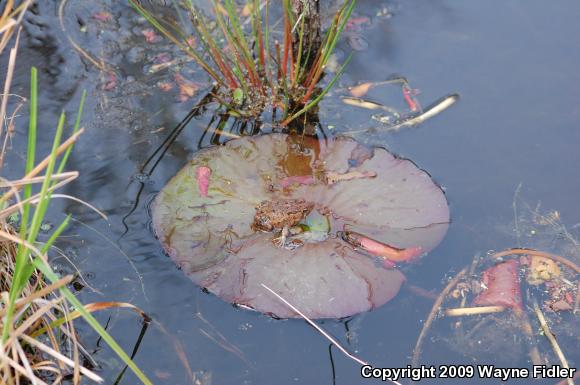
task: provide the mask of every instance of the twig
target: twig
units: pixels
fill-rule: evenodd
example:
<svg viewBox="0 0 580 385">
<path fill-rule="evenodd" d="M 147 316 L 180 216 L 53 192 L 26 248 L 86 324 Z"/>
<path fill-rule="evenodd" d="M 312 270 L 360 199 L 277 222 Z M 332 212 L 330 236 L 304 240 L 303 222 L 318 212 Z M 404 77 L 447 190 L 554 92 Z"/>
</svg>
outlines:
<svg viewBox="0 0 580 385">
<path fill-rule="evenodd" d="M 420 333 L 414 349 L 411 364 L 413 367 L 417 367 L 419 360 L 421 352 L 422 344 L 427 331 L 434 320 L 441 305 L 445 298 L 456 284 L 464 277 L 467 272 L 467 268 L 464 268 L 450 281 L 440 294 L 434 303 L 426 321 L 425 322 Z"/>
<path fill-rule="evenodd" d="M 571 380 L 573 381 L 579 379 L 580 379 L 580 371 L 576 371 L 575 374 Z M 565 385 L 567 384 L 569 379 L 567 378 L 566 378 L 556 384 L 557 385 Z"/>
<path fill-rule="evenodd" d="M 580 284 L 578 284 L 578 286 L 576 294 L 575 304 L 573 312 L 573 314 L 579 313 L 578 312 L 580 308 Z"/>
<path fill-rule="evenodd" d="M 502 312 L 507 308 L 503 306 L 480 306 L 482 307 L 459 308 L 447 309 L 444 311 L 444 315 L 450 317 L 456 317 L 474 315 L 484 314 L 488 314 Z"/>
<path fill-rule="evenodd" d="M 298 309 L 277 293 L 271 289 L 266 285 L 262 283 L 261 286 L 263 287 L 275 296 L 294 311 L 298 314 L 308 323 L 314 328 L 335 346 L 345 355 L 359 364 L 365 366 L 370 364 L 360 359 L 349 352 L 344 348 L 331 336 L 326 332 L 319 326 L 305 315 Z M 394 384 L 403 385 L 398 382 L 390 379 L 387 379 Z"/>
<path fill-rule="evenodd" d="M 388 126 L 386 127 L 388 131 L 396 131 L 400 129 L 400 128 L 414 126 L 420 124 L 429 119 L 437 115 L 450 107 L 457 102 L 459 98 L 459 94 L 450 94 L 439 99 L 432 104 L 425 108 L 424 112 L 414 117 L 407 119 L 405 119 L 399 123 L 392 126 Z"/>
<path fill-rule="evenodd" d="M 537 316 L 544 334 L 549 341 L 554 351 L 558 357 L 561 363 L 564 368 L 569 369 L 569 366 L 565 356 L 558 343 L 554 335 L 550 329 L 545 318 L 543 313 L 540 308 L 536 300 L 534 298 L 534 310 Z M 567 382 L 570 385 L 574 385 L 574 381 L 568 377 Z"/>
<path fill-rule="evenodd" d="M 14 370 L 26 376 L 27 376 L 27 373 L 25 368 L 20 365 L 17 361 L 12 359 L 8 356 L 7 356 L 3 350 L 4 349 L 0 349 L 0 359 L 5 362 L 9 364 Z M 36 381 L 38 381 L 39 385 L 48 385 L 47 383 L 37 378 L 36 377 Z"/>
<path fill-rule="evenodd" d="M 69 366 L 74 368 L 74 362 L 67 357 L 30 337 L 25 334 L 18 336 L 29 344 L 63 362 Z M 86 376 L 90 379 L 96 382 L 100 383 L 104 382 L 102 378 L 93 372 L 81 366 L 80 369 L 81 373 Z"/>
<path fill-rule="evenodd" d="M 480 256 L 479 254 L 476 254 L 473 259 L 469 270 L 468 273 L 469 276 L 473 276 L 478 265 L 479 264 Z M 464 308 L 466 305 L 467 300 L 467 296 L 462 292 L 461 293 L 462 295 L 462 299 L 460 303 L 460 308 Z M 456 329 L 458 329 L 462 327 L 462 320 L 458 320 L 454 325 Z"/>
<path fill-rule="evenodd" d="M 520 323 L 520 328 L 530 341 L 531 347 L 528 353 L 531 361 L 533 365 L 540 365 L 543 363 L 536 343 L 535 342 L 535 336 L 533 328 L 528 317 L 527 312 L 521 311 L 514 311 L 514 315 L 519 319 Z"/>
<path fill-rule="evenodd" d="M 520 182 L 514 192 L 514 194 L 512 202 L 512 206 L 514 218 L 514 228 L 518 245 L 518 247 L 521 246 L 520 241 L 521 235 L 519 227 L 519 221 L 517 207 L 517 200 L 522 187 L 522 183 Z"/>
<path fill-rule="evenodd" d="M 10 51 L 7 73 L 6 74 L 6 79 L 4 85 L 4 91 L 1 103 L 0 110 L 0 138 L 2 135 L 5 118 L 6 109 L 8 101 L 15 64 L 18 47 L 21 28 L 19 28 L 14 46 Z"/>
<path fill-rule="evenodd" d="M 59 5 L 58 10 L 58 17 L 61 29 L 65 34 L 70 43 L 77 52 L 91 63 L 100 70 L 104 72 L 110 72 L 111 70 L 108 65 L 106 65 L 102 59 L 100 63 L 94 58 L 85 50 L 76 43 L 68 33 L 65 26 L 64 21 L 64 11 L 66 4 L 68 0 L 62 0 Z"/>
<path fill-rule="evenodd" d="M 24 298 L 18 300 L 15 304 L 15 310 L 21 307 L 24 305 L 29 303 L 38 298 L 44 297 L 46 295 L 53 292 L 59 288 L 68 284 L 72 281 L 74 277 L 72 275 L 68 275 L 53 283 L 41 289 L 36 291 L 30 295 Z M 5 308 L 0 309 L 0 317 L 3 317 L 5 314 Z"/>
<path fill-rule="evenodd" d="M 553 254 L 532 249 L 520 248 L 515 248 L 509 249 L 500 252 L 495 253 L 490 256 L 493 259 L 497 259 L 505 256 L 512 255 L 520 255 L 524 254 L 547 258 L 559 262 L 575 271 L 576 273 L 580 273 L 580 268 L 573 262 L 561 256 Z"/>
</svg>

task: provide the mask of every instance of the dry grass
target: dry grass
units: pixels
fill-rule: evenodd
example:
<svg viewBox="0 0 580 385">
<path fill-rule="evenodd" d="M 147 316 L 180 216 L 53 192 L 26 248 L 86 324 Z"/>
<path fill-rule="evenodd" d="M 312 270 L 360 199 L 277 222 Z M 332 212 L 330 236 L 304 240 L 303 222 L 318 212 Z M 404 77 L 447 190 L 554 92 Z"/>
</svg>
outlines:
<svg viewBox="0 0 580 385">
<path fill-rule="evenodd" d="M 0 172 L 14 132 L 15 116 L 23 105 L 30 103 L 29 119 L 30 123 L 25 175 L 17 180 L 7 180 L 0 175 L 0 332 L 2 336 L 0 343 L 0 384 L 12 385 L 25 384 L 57 384 L 66 379 L 74 384 L 80 383 L 82 376 L 96 382 L 103 382 L 102 378 L 81 364 L 87 362 L 94 367 L 98 366 L 78 340 L 73 321 L 81 315 L 136 374 L 144 384 L 151 383 L 113 339 L 92 316 L 90 312 L 115 307 L 130 307 L 136 310 L 132 305 L 115 303 L 82 305 L 66 286 L 73 281 L 73 276 L 58 277 L 52 270 L 48 262 L 47 254 L 53 243 L 68 224 L 69 217 L 56 228 L 46 241 L 38 243 L 37 236 L 51 198 L 71 199 L 93 208 L 75 197 L 53 193 L 78 177 L 78 172 L 63 172 L 64 167 L 72 146 L 84 130 L 78 126 L 84 97 L 81 101 L 73 135 L 60 144 L 66 115 L 61 115 L 51 153 L 39 162 L 35 162 L 37 93 L 36 88 L 36 69 L 32 70 L 30 100 L 10 93 L 20 34 L 20 23 L 32 0 L 17 1 L 7 0 L 0 11 L 0 56 L 10 44 L 7 72 L 0 103 Z M 20 218 L 19 230 L 15 230 L 11 218 L 14 214 Z"/>
<path fill-rule="evenodd" d="M 22 383 L 24 378 L 32 384 L 60 383 L 65 377 L 72 375 L 73 383 L 79 383 L 81 374 L 97 382 L 102 382 L 101 378 L 93 372 L 85 368 L 79 363 L 81 347 L 77 339 L 73 323 L 66 316 L 69 312 L 66 300 L 58 290 L 72 281 L 73 277 L 69 275 L 49 286 L 41 273 L 36 270 L 16 302 L 16 317 L 13 325 L 0 324 L 2 328 L 7 327 L 11 329 L 8 339 L 0 346 L 0 384 L 15 384 Z M 17 238 L 16 234 L 4 223 L 0 242 L 0 287 L 3 305 L 7 304 L 9 299 L 8 294 L 13 283 L 11 279 L 14 272 L 14 257 L 17 249 L 16 242 L 6 239 L 5 232 Z M 57 328 L 52 328 L 48 325 L 57 320 L 57 315 L 64 315 L 65 323 Z M 46 332 L 39 338 L 33 338 L 29 336 L 43 327 Z M 6 305 L 0 311 L 0 316 L 4 319 L 6 311 Z"/>
</svg>

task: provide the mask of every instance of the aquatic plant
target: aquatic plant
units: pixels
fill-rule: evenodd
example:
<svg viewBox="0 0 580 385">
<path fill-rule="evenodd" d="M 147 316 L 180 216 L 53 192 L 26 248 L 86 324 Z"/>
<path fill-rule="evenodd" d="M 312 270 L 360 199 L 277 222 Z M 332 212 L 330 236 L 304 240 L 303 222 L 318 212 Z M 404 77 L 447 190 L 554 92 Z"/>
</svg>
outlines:
<svg viewBox="0 0 580 385">
<path fill-rule="evenodd" d="M 193 281 L 225 300 L 282 318 L 299 316 L 260 286 L 267 285 L 311 318 L 339 318 L 376 308 L 395 296 L 404 280 L 403 274 L 393 266 L 428 252 L 438 244 L 446 232 L 449 220 L 449 209 L 442 191 L 425 172 L 417 168 L 411 161 L 394 156 L 384 149 L 367 147 L 350 138 L 340 137 L 324 142 L 296 135 L 272 134 L 231 140 L 224 145 L 201 150 L 160 192 L 152 207 L 153 227 L 166 252 Z"/>
<path fill-rule="evenodd" d="M 263 10 L 258 0 L 249 1 L 246 6 L 249 10 L 252 31 L 247 31 L 232 0 L 219 1 L 213 0 L 213 14 L 217 28 L 213 31 L 208 28 L 209 22 L 200 10 L 189 0 L 185 2 L 197 40 L 179 26 L 154 15 L 136 0 L 130 0 L 131 5 L 160 32 L 196 61 L 220 87 L 214 97 L 227 107 L 229 113 L 238 117 L 258 117 L 267 109 L 271 109 L 274 118 L 279 110 L 282 116 L 277 123 L 284 126 L 314 108 L 339 78 L 350 59 L 350 55 L 333 77 L 321 91 L 318 85 L 339 38 L 355 5 L 356 0 L 346 0 L 336 13 L 319 47 L 311 36 L 304 11 L 295 16 L 289 0 L 282 0 L 283 26 L 283 42 L 271 39 L 270 2 L 266 0 Z M 204 51 L 199 53 L 195 46 L 197 41 Z M 178 14 L 181 15 L 180 9 L 176 7 Z"/>
<path fill-rule="evenodd" d="M 496 252 L 489 252 L 486 257 L 476 255 L 470 265 L 462 269 L 454 278 L 450 279 L 435 301 L 419 335 L 410 364 L 417 367 L 421 362 L 422 346 L 434 321 L 449 316 L 455 330 L 451 336 L 432 338 L 437 341 L 445 341 L 464 355 L 482 360 L 487 356 L 507 367 L 521 361 L 523 355 L 527 352 L 530 361 L 535 365 L 543 365 L 550 361 L 546 351 L 541 351 L 542 345 L 535 342 L 545 337 L 549 340 L 556 357 L 564 369 L 569 367 L 560 344 L 573 344 L 577 339 L 577 329 L 574 325 L 574 315 L 578 305 L 578 276 L 580 268 L 576 262 L 578 254 L 575 247 L 577 240 L 559 223 L 552 222 L 554 218 L 547 218 L 549 225 L 557 229 L 558 234 L 567 234 L 563 238 L 572 245 L 565 256 L 529 248 L 511 248 Z M 558 329 L 558 343 L 550 330 L 550 326 Z M 543 333 L 538 333 L 539 328 L 530 316 L 535 314 Z M 535 208 L 534 216 L 544 222 L 545 218 Z M 563 246 L 553 242 L 552 247 L 559 248 Z M 546 321 L 546 316 L 552 320 L 549 327 Z M 554 242 L 551 233 L 547 238 Z M 537 236 L 545 236 L 538 231 Z M 533 304 L 534 314 L 530 312 Z M 459 322 L 456 317 L 462 317 Z"/>
</svg>

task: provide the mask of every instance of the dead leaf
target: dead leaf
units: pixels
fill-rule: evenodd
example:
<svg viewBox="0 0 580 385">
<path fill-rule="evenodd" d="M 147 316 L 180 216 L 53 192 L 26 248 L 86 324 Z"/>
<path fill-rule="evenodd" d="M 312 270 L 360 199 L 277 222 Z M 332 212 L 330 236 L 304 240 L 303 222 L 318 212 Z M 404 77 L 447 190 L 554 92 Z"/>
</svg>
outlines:
<svg viewBox="0 0 580 385">
<path fill-rule="evenodd" d="M 556 263 L 556 262 L 550 259 L 536 256 L 532 256 L 528 272 L 527 280 L 529 284 L 534 285 L 538 285 L 550 280 L 551 280 L 560 276 L 560 269 Z"/>
<path fill-rule="evenodd" d="M 98 21 L 105 22 L 112 20 L 112 14 L 108 12 L 103 11 L 101 12 L 97 12 L 92 15 L 92 18 Z"/>
<path fill-rule="evenodd" d="M 169 82 L 158 82 L 157 85 L 160 90 L 166 92 L 170 91 L 173 87 L 173 84 Z"/>
<path fill-rule="evenodd" d="M 357 97 L 361 97 L 365 95 L 370 89 L 373 85 L 374 84 L 370 82 L 366 82 L 350 88 L 349 91 L 352 96 Z"/>
<path fill-rule="evenodd" d="M 108 91 L 110 91 L 116 87 L 117 83 L 117 78 L 115 73 L 113 72 L 109 72 L 107 75 L 107 79 L 103 87 L 103 90 Z"/>
<path fill-rule="evenodd" d="M 158 41 L 159 40 L 155 30 L 151 29 L 146 29 L 142 31 L 142 33 L 145 38 L 146 42 L 150 43 L 154 43 Z"/>
<path fill-rule="evenodd" d="M 559 311 L 569 311 L 573 309 L 573 307 L 564 300 L 559 300 L 550 304 L 549 305 L 550 309 L 556 312 Z"/>
<path fill-rule="evenodd" d="M 369 27 L 371 24 L 371 20 L 369 17 L 363 16 L 359 16 L 361 17 L 351 17 L 346 23 L 345 27 L 345 31 L 360 31 L 364 28 Z"/>
<path fill-rule="evenodd" d="M 180 93 L 180 101 L 185 101 L 189 98 L 194 96 L 199 87 L 196 83 L 186 79 L 180 74 L 177 73 L 173 76 L 176 82 L 179 87 Z"/>
<path fill-rule="evenodd" d="M 241 14 L 241 16 L 246 17 L 248 17 L 253 9 L 253 7 L 249 4 L 247 3 L 243 8 Z"/>
<path fill-rule="evenodd" d="M 228 12 L 227 11 L 224 7 L 224 6 L 219 3 L 217 3 L 216 6 L 217 11 L 223 15 L 224 16 L 228 16 Z"/>
<path fill-rule="evenodd" d="M 155 376 L 161 380 L 166 380 L 170 378 L 171 377 L 171 373 L 166 371 L 158 370 L 160 369 L 155 369 L 154 372 Z"/>
<path fill-rule="evenodd" d="M 353 50 L 358 51 L 365 51 L 368 49 L 369 45 L 368 41 L 361 35 L 360 35 L 356 33 L 350 33 L 346 38 L 348 44 Z"/>
</svg>

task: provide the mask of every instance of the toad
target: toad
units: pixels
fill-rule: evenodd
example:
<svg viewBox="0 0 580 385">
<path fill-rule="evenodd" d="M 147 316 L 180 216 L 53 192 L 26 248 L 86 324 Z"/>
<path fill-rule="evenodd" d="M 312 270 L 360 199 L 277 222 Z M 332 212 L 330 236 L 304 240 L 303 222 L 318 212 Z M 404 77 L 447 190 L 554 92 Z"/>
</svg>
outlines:
<svg viewBox="0 0 580 385">
<path fill-rule="evenodd" d="M 313 202 L 308 202 L 303 199 L 275 199 L 261 202 L 256 208 L 256 212 L 252 226 L 252 229 L 266 232 L 281 231 L 280 237 L 274 239 L 275 244 L 280 247 L 285 247 L 287 237 L 290 233 L 290 229 L 295 226 L 311 212 L 314 206 Z"/>
</svg>

